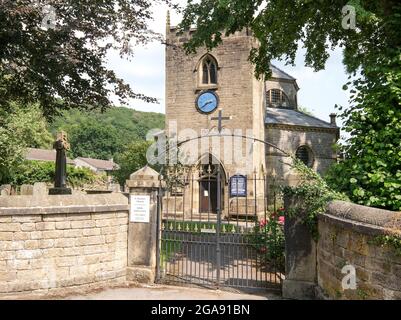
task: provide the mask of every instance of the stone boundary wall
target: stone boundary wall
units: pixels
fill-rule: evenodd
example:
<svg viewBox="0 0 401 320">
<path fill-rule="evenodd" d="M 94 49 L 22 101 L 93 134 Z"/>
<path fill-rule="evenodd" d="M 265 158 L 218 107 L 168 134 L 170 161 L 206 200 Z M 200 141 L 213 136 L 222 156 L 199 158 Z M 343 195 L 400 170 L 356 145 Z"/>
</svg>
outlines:
<svg viewBox="0 0 401 320">
<path fill-rule="evenodd" d="M 113 285 L 125 284 L 126 277 L 128 242 L 128 198 L 121 194 L 115 193 L 96 195 L 76 195 L 48 196 L 40 198 L 29 196 L 0 197 L 0 298 L 15 295 L 35 294 L 48 296 L 53 295 L 60 295 Z"/>
<path fill-rule="evenodd" d="M 317 248 L 317 278 L 320 294 L 324 297 L 334 299 L 401 299 L 401 255 L 397 254 L 394 248 L 386 245 L 382 246 L 371 243 L 379 236 L 388 234 L 390 228 L 400 229 L 401 213 L 372 208 L 341 201 L 333 201 L 328 206 L 325 214 L 320 215 L 318 223 L 319 237 Z M 356 268 L 357 288 L 344 290 L 342 288 L 341 282 L 344 276 L 341 271 L 345 264 L 351 264 Z"/>
</svg>

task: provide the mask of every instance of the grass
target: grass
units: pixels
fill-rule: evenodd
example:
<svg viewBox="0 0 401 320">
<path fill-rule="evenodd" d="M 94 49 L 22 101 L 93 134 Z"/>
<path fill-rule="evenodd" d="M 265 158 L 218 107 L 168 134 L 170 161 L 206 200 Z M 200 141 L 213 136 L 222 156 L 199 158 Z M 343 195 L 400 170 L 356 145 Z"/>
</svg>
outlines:
<svg viewBox="0 0 401 320">
<path fill-rule="evenodd" d="M 181 250 L 181 243 L 180 243 L 175 240 L 173 240 L 163 239 L 162 242 L 160 252 L 160 259 L 161 265 L 163 265 L 171 259 L 175 253 Z"/>
</svg>

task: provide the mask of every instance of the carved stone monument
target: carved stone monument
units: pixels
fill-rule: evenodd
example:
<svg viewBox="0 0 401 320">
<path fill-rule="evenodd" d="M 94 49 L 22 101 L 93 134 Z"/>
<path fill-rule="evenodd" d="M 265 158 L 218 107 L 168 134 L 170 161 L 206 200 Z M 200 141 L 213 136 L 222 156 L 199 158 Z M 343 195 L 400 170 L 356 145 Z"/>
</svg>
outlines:
<svg viewBox="0 0 401 320">
<path fill-rule="evenodd" d="M 68 142 L 66 133 L 62 131 L 57 134 L 57 138 L 53 146 L 54 149 L 56 149 L 56 156 L 55 177 L 54 188 L 49 189 L 49 195 L 71 194 L 72 192 L 70 188 L 67 188 L 66 181 L 66 151 L 70 150 L 70 145 Z"/>
</svg>

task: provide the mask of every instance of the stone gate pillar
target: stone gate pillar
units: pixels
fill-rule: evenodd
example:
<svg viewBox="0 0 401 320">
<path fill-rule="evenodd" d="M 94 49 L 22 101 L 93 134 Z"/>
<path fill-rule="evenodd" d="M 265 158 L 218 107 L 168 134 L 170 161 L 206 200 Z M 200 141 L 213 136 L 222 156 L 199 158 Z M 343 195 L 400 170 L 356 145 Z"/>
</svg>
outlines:
<svg viewBox="0 0 401 320">
<path fill-rule="evenodd" d="M 157 234 L 159 231 L 157 225 L 157 191 L 159 187 L 159 174 L 149 166 L 145 166 L 137 171 L 130 175 L 130 179 L 125 182 L 129 189 L 130 205 L 130 213 L 128 233 L 128 257 L 127 280 L 145 283 L 151 283 L 155 281 L 156 269 L 156 254 Z"/>
<path fill-rule="evenodd" d="M 282 293 L 284 298 L 297 299 L 315 299 L 315 289 L 317 282 L 317 259 L 316 244 L 311 235 L 307 226 L 302 221 L 302 217 L 298 215 L 294 217 L 286 216 L 284 228 L 285 238 L 285 279 L 283 283 Z M 284 205 L 286 213 L 291 208 L 296 208 L 297 202 L 303 200 L 292 197 L 285 196 L 284 201 Z"/>
</svg>

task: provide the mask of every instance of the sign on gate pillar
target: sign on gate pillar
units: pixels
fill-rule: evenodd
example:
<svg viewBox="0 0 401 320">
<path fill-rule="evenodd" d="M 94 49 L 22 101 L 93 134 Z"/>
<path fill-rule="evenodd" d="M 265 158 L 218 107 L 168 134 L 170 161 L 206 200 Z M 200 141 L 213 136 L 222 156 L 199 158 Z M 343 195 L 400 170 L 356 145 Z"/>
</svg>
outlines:
<svg viewBox="0 0 401 320">
<path fill-rule="evenodd" d="M 156 253 L 158 234 L 157 222 L 158 218 L 157 203 L 157 194 L 159 187 L 159 174 L 149 166 L 145 166 L 137 171 L 130 175 L 130 179 L 125 182 L 129 189 L 130 209 L 130 217 L 128 235 L 128 257 L 127 280 L 145 283 L 150 283 L 154 282 L 156 273 Z"/>
<path fill-rule="evenodd" d="M 150 221 L 150 196 L 148 195 L 135 195 L 131 194 L 130 197 L 130 222 L 138 222 L 149 223 Z"/>
<path fill-rule="evenodd" d="M 317 256 L 316 245 L 307 226 L 303 222 L 301 215 L 291 216 L 287 215 L 285 219 L 284 231 L 285 237 L 285 279 L 283 283 L 282 293 L 284 298 L 295 299 L 315 299 L 315 289 L 317 281 Z M 301 199 L 297 196 L 286 196 L 284 199 L 285 212 L 289 212 L 298 206 Z"/>
</svg>

